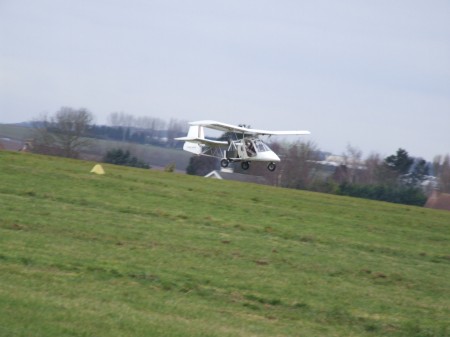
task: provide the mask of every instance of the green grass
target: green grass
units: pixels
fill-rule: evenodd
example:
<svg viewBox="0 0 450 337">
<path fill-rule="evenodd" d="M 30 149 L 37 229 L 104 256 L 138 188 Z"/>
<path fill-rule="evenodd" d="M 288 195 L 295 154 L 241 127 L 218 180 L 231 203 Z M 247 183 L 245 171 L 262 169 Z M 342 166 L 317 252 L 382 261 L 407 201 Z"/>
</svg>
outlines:
<svg viewBox="0 0 450 337">
<path fill-rule="evenodd" d="M 450 336 L 450 212 L 249 184 L 212 180 L 184 175 L 106 165 L 104 177 L 88 173 L 95 163 L 26 154 L 0 151 L 0 336 L 330 336 Z"/>
</svg>

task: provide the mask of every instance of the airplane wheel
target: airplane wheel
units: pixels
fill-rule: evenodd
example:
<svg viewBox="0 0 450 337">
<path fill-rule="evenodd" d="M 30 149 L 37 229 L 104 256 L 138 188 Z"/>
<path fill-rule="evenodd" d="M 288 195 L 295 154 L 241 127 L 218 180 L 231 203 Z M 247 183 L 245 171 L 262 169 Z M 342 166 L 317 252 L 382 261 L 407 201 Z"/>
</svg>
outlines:
<svg viewBox="0 0 450 337">
<path fill-rule="evenodd" d="M 229 163 L 230 162 L 226 159 L 222 159 L 220 163 L 222 165 L 220 166 L 224 168 L 228 167 Z"/>
<path fill-rule="evenodd" d="M 249 162 L 245 161 L 241 163 L 241 167 L 244 171 L 245 170 L 249 169 L 250 165 Z"/>
<path fill-rule="evenodd" d="M 273 172 L 273 170 L 274 172 L 276 168 L 276 164 L 272 162 L 270 163 L 269 163 L 267 167 L 269 171 Z"/>
</svg>

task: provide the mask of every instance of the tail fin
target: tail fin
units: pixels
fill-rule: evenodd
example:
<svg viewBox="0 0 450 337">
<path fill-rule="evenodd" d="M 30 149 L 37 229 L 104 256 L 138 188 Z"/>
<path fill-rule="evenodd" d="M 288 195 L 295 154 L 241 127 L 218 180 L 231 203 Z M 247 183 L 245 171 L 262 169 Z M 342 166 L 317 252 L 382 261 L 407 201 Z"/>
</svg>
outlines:
<svg viewBox="0 0 450 337">
<path fill-rule="evenodd" d="M 190 126 L 187 137 L 190 138 L 198 138 L 203 139 L 204 137 L 204 127 L 202 126 L 197 125 L 194 125 Z"/>
<path fill-rule="evenodd" d="M 183 146 L 183 150 L 199 155 L 202 151 L 201 145 L 197 142 L 192 142 L 188 140 L 191 139 L 204 139 L 204 130 L 203 126 L 193 125 L 189 127 L 189 129 L 187 137 L 185 138 L 186 140 Z"/>
</svg>

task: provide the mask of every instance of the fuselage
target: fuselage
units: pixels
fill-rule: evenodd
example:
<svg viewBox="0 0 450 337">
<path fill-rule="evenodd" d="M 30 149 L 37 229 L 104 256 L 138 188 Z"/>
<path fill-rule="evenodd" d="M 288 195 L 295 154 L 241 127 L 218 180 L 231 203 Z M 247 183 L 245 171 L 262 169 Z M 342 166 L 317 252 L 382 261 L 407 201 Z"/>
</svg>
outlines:
<svg viewBox="0 0 450 337">
<path fill-rule="evenodd" d="M 270 149 L 270 147 L 261 140 L 257 138 L 245 138 L 243 139 L 234 141 L 231 143 L 227 152 L 228 153 L 227 157 L 234 161 L 243 161 L 241 160 L 250 161 L 278 162 L 281 161 L 277 154 Z"/>
</svg>

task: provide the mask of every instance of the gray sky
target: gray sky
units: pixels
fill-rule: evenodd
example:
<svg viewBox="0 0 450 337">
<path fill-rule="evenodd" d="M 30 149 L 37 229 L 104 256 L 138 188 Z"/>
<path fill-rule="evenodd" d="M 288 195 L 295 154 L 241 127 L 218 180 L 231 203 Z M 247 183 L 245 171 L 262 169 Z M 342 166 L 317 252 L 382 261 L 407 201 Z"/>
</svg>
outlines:
<svg viewBox="0 0 450 337">
<path fill-rule="evenodd" d="M 348 144 L 360 148 L 366 156 L 373 152 L 388 156 L 402 146 L 412 155 L 431 160 L 435 155 L 450 153 L 450 2 L 446 0 L 386 0 L 370 1 L 352 0 L 276 1 L 254 0 L 0 0 L 0 124 L 30 120 L 44 113 L 55 113 L 61 106 L 84 107 L 93 112 L 99 124 L 106 123 L 108 114 L 121 111 L 131 115 L 195 121 L 209 119 L 235 124 L 247 124 L 260 129 L 306 129 L 314 133 L 306 138 L 314 141 L 323 150 L 341 154 Z"/>
</svg>

